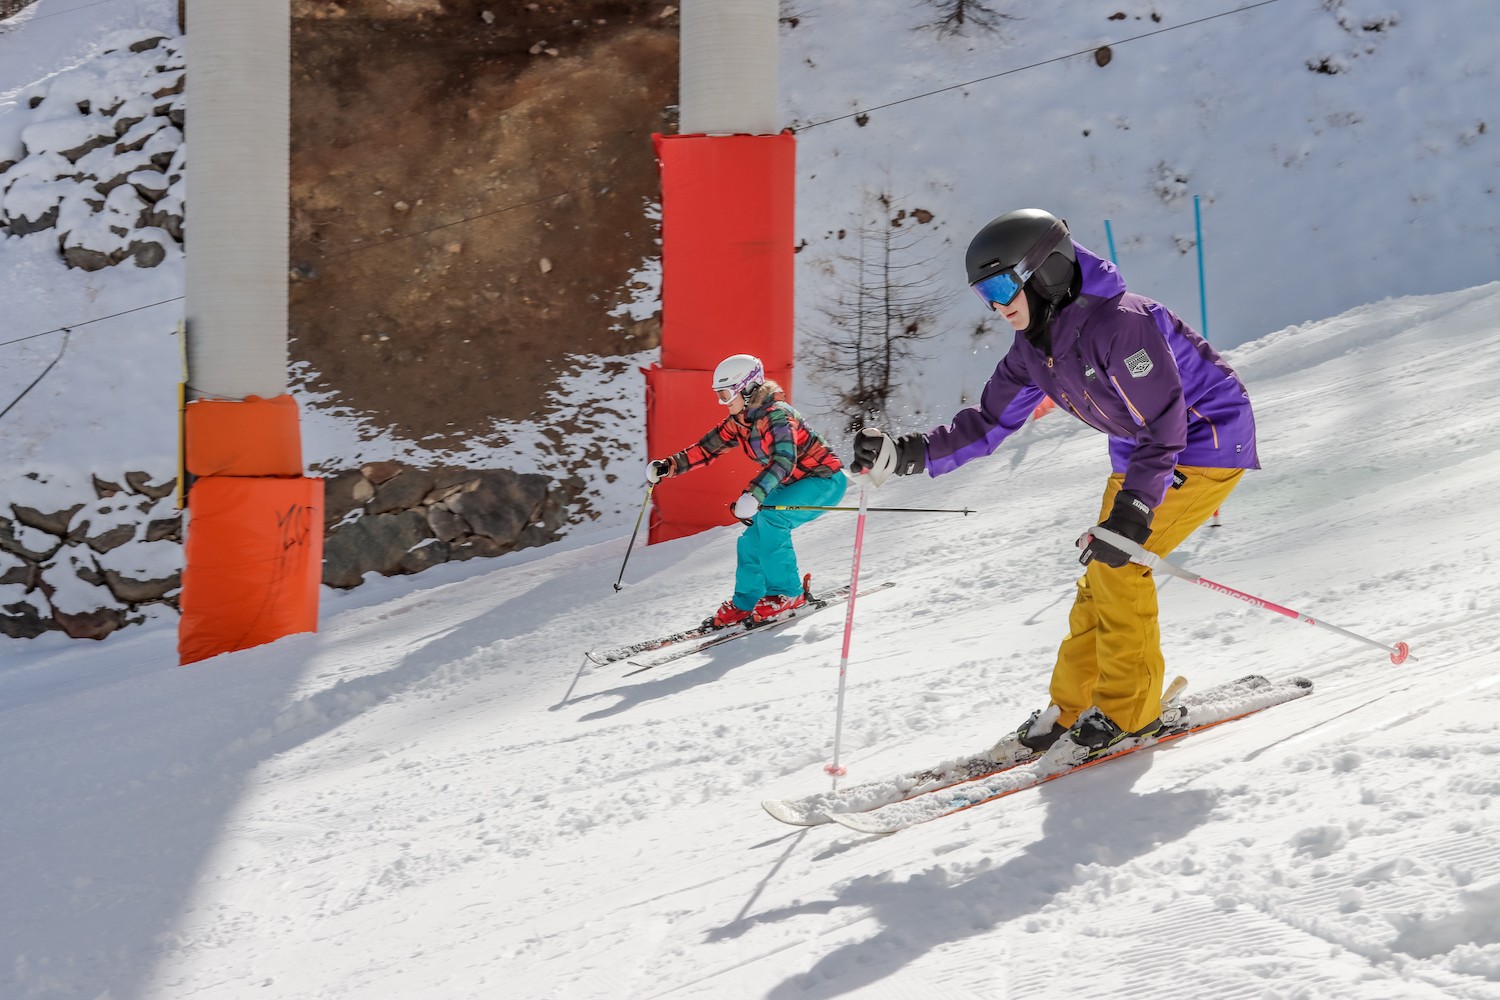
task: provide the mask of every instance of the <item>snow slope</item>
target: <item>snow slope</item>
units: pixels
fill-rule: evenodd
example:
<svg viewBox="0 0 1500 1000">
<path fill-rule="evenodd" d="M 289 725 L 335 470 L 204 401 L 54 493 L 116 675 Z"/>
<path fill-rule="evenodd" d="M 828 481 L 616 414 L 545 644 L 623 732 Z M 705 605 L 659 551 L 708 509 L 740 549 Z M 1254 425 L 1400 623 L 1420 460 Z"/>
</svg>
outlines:
<svg viewBox="0 0 1500 1000">
<path fill-rule="evenodd" d="M 1387 300 L 1259 339 L 1230 354 L 1256 400 L 1265 465 L 1175 558 L 1202 574 L 1386 642 L 1407 639 L 1420 660 L 1396 668 L 1378 651 L 1176 581 L 1162 584 L 1168 666 L 1201 687 L 1253 671 L 1312 678 L 1312 697 L 887 839 L 777 825 L 758 801 L 827 788 L 843 617 L 830 612 L 626 679 L 623 667 L 585 668 L 581 651 L 695 620 L 729 588 L 735 532 L 724 529 L 633 552 L 624 591 L 613 591 L 625 535 L 370 585 L 329 599 L 322 632 L 177 669 L 170 624 L 155 622 L 96 647 L 41 638 L 0 667 L 0 996 L 156 1000 L 191 998 L 1110 997 L 1398 1000 L 1500 999 L 1500 791 L 1494 721 L 1500 701 L 1494 497 L 1500 486 L 1500 400 L 1488 383 L 1500 359 L 1500 282 L 1448 294 Z M 895 480 L 871 496 L 873 506 L 972 506 L 971 516 L 870 514 L 861 579 L 899 584 L 856 605 L 842 756 L 852 783 L 985 746 L 1040 702 L 1077 570 L 1071 540 L 1091 521 L 1107 466 L 1102 438 L 1055 414 L 1028 428 L 991 457 L 941 479 Z M 848 578 L 854 519 L 832 513 L 798 532 L 803 564 L 827 587 Z"/>
</svg>

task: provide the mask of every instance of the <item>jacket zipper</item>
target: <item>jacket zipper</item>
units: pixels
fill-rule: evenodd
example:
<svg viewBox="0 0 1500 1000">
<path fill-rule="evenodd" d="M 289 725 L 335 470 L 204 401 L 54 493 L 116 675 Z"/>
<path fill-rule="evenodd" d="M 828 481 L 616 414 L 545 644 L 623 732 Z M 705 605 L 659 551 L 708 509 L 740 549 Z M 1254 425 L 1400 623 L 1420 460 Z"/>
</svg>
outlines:
<svg viewBox="0 0 1500 1000">
<path fill-rule="evenodd" d="M 1090 406 L 1091 410 L 1099 415 L 1101 422 L 1108 423 L 1114 423 L 1106 415 L 1103 411 L 1092 399 L 1089 393 L 1085 390 L 1084 398 Z M 1107 433 L 1120 437 L 1134 437 L 1135 430 L 1120 431 L 1116 430 L 1112 430 Z"/>
<path fill-rule="evenodd" d="M 1064 404 L 1075 416 L 1089 426 L 1103 433 L 1116 436 L 1116 432 L 1110 430 L 1084 415 L 1073 403 L 1069 395 L 1058 387 L 1057 392 Z M 1084 396 L 1092 412 L 1099 412 L 1085 390 Z M 1054 358 L 1051 354 L 1046 357 L 1046 365 L 1050 373 L 1054 366 Z M 1053 372 L 1054 382 L 1057 376 Z"/>
</svg>

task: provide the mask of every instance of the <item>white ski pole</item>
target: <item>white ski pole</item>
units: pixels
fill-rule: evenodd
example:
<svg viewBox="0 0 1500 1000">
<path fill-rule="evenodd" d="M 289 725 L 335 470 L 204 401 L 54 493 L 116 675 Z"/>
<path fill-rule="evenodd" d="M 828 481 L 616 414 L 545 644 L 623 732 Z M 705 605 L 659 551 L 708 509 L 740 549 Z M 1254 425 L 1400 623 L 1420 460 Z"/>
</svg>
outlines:
<svg viewBox="0 0 1500 1000">
<path fill-rule="evenodd" d="M 1408 643 L 1401 641 L 1388 645 L 1323 621 L 1318 620 L 1294 610 L 1207 579 L 1148 551 L 1135 542 L 1107 529 L 1097 526 L 1089 530 L 1089 534 L 1101 539 L 1130 556 L 1131 561 L 1168 574 L 1191 583 L 1279 614 L 1329 631 L 1388 652 L 1392 663 L 1399 665 L 1409 660 L 1416 662 L 1418 657 L 1410 655 Z"/>
<path fill-rule="evenodd" d="M 857 594 L 862 544 L 866 518 L 867 500 L 865 483 L 861 481 L 851 573 L 850 589 L 847 605 L 839 676 L 833 761 L 823 768 L 832 778 L 832 786 L 836 791 L 839 778 L 847 773 L 847 769 L 839 763 L 847 672 Z"/>
</svg>

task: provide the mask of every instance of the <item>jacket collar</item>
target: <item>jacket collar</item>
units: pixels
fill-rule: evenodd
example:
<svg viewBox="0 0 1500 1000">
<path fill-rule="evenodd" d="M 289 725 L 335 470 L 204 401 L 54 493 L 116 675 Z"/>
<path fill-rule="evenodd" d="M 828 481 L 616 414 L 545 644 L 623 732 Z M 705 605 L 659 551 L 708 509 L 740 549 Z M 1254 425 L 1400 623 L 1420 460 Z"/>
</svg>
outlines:
<svg viewBox="0 0 1500 1000">
<path fill-rule="evenodd" d="M 1056 356 L 1076 342 L 1085 322 L 1099 305 L 1123 294 L 1127 289 L 1123 278 L 1114 264 L 1097 256 L 1077 243 L 1074 244 L 1081 276 L 1081 287 L 1077 298 L 1062 309 L 1054 319 L 1052 327 L 1052 355 Z"/>
</svg>

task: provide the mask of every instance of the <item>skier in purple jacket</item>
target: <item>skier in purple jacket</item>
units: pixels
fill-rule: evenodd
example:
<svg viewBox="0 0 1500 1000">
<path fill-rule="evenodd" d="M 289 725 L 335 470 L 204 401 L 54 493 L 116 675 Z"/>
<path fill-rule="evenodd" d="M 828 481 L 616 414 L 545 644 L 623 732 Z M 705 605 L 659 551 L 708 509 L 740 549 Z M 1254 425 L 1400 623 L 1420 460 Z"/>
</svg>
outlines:
<svg viewBox="0 0 1500 1000">
<path fill-rule="evenodd" d="M 1113 471 L 1105 487 L 1098 524 L 1164 557 L 1209 518 L 1249 469 L 1258 468 L 1253 411 L 1243 383 L 1207 342 L 1164 305 L 1128 291 L 1118 269 L 1072 241 L 1065 223 L 1044 210 L 1024 209 L 999 216 L 976 233 L 967 251 L 968 281 L 987 307 L 1005 317 L 1017 335 L 982 391 L 978 404 L 960 411 L 947 426 L 895 438 L 873 427 L 856 434 L 852 471 L 870 471 L 877 483 L 891 473 L 941 475 L 995 450 L 1045 397 L 1108 437 Z M 994 747 L 997 760 L 1018 759 L 1037 752 L 1071 764 L 1156 733 L 1162 727 L 1164 663 L 1160 647 L 1157 599 L 1151 571 L 1086 530 L 1078 541 L 1084 568 L 1051 680 L 1049 707 L 1035 713 Z"/>
</svg>

